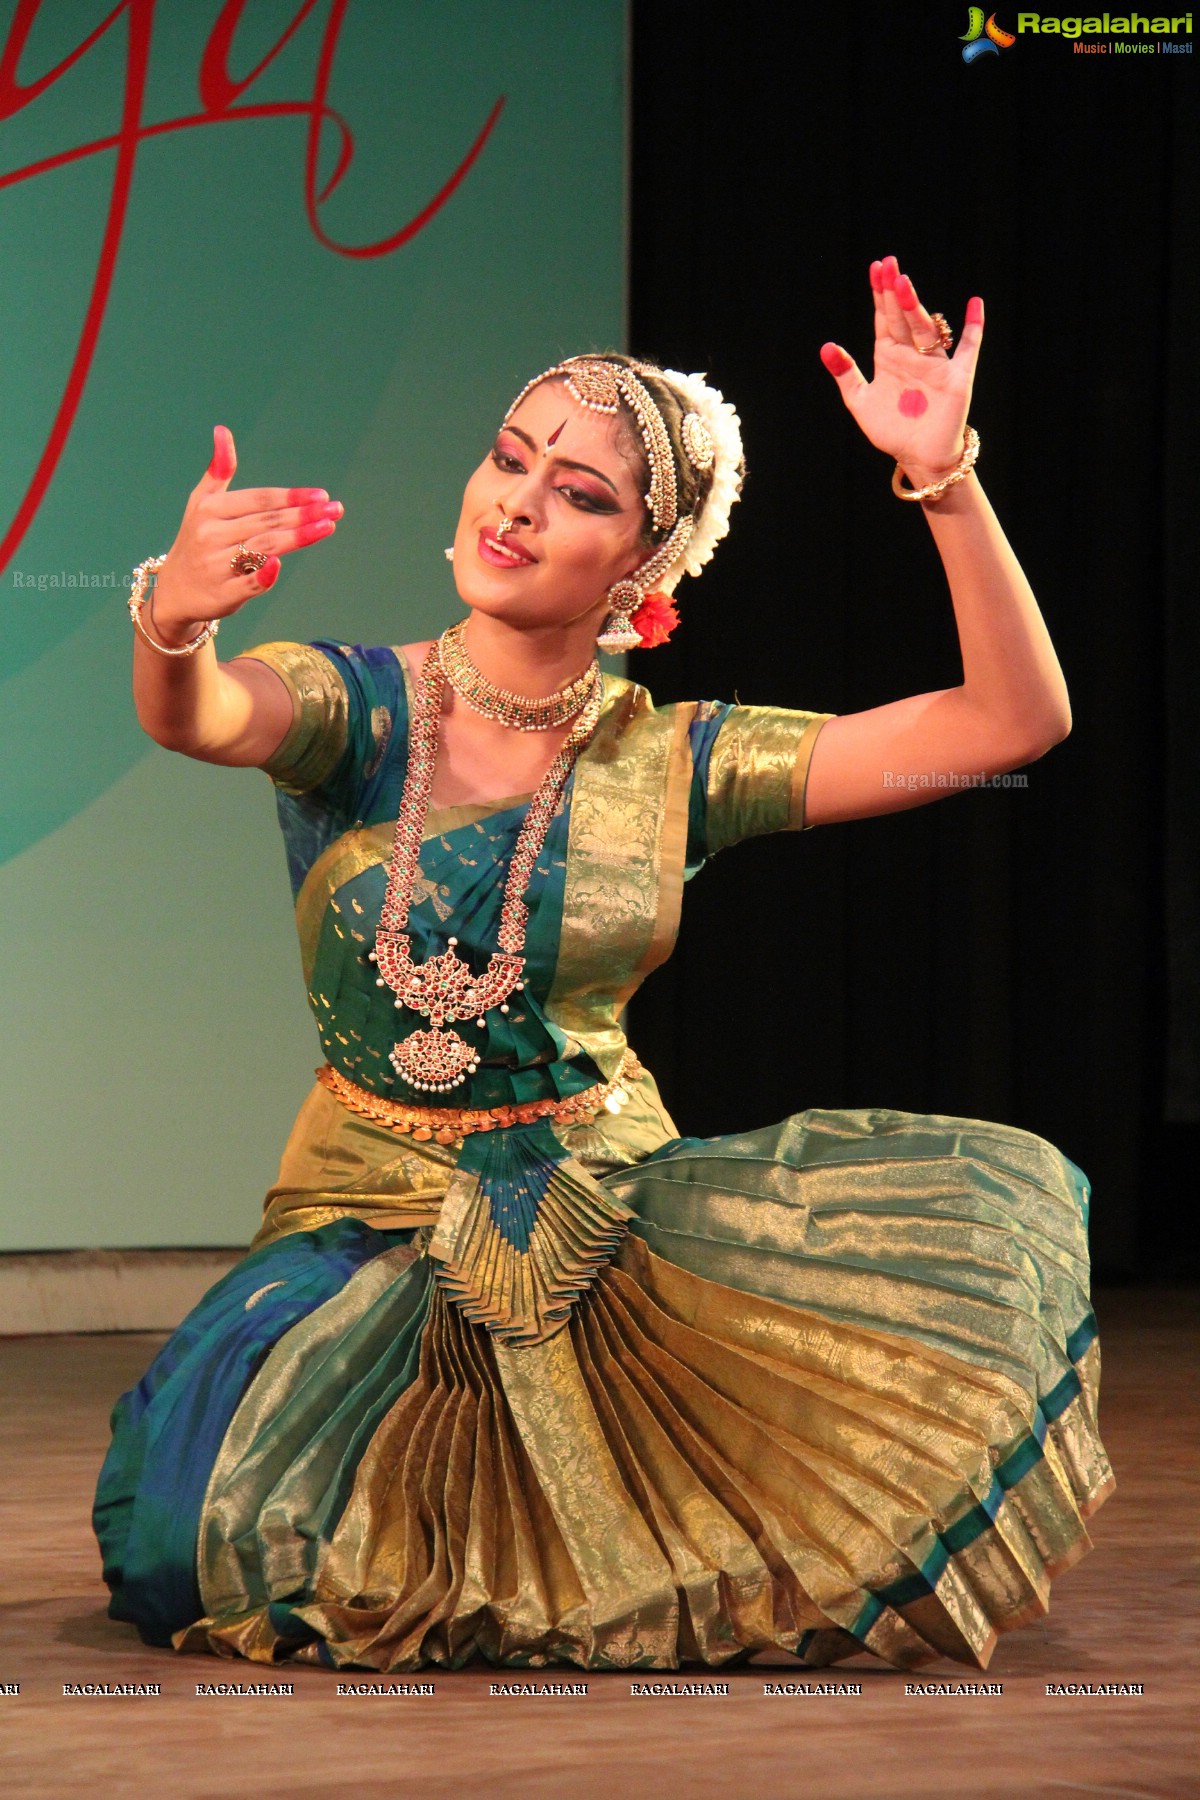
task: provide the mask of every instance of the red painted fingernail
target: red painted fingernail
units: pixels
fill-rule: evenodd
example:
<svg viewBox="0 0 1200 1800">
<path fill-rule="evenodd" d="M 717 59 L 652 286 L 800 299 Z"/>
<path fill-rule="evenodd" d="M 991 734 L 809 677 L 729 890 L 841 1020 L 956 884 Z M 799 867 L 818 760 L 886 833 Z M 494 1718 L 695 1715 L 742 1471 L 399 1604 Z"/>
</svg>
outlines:
<svg viewBox="0 0 1200 1800">
<path fill-rule="evenodd" d="M 896 278 L 895 289 L 900 305 L 907 310 L 914 310 L 918 305 L 918 300 L 911 280 L 906 275 L 900 274 Z"/>
<path fill-rule="evenodd" d="M 881 267 L 881 276 L 882 284 L 885 289 L 894 289 L 898 270 L 898 266 L 894 257 L 885 258 Z"/>
<path fill-rule="evenodd" d="M 828 342 L 821 347 L 819 354 L 824 365 L 831 374 L 839 376 L 847 371 L 852 365 L 851 359 L 840 346 L 832 342 Z"/>
<path fill-rule="evenodd" d="M 334 519 L 340 519 L 344 513 L 344 507 L 340 501 L 334 501 L 326 504 L 323 509 L 324 516 Z"/>
<path fill-rule="evenodd" d="M 216 479 L 224 479 L 233 472 L 232 443 L 231 434 L 225 426 L 215 426 L 213 433 L 214 446 L 213 453 L 207 472 Z"/>
<path fill-rule="evenodd" d="M 872 261 L 869 272 L 872 288 L 876 291 L 882 291 L 883 285 L 881 264 L 877 261 Z"/>
<path fill-rule="evenodd" d="M 984 309 L 982 297 L 974 296 L 969 299 L 966 310 L 966 322 L 970 324 L 982 325 L 984 321 Z"/>
<path fill-rule="evenodd" d="M 278 576 L 281 565 L 279 557 L 272 555 L 258 572 L 257 579 L 260 587 L 265 590 L 273 586 Z"/>
<path fill-rule="evenodd" d="M 321 488 L 302 488 L 298 487 L 288 490 L 288 505 L 300 505 L 310 502 L 321 502 L 328 501 L 329 495 L 327 491 Z"/>
</svg>

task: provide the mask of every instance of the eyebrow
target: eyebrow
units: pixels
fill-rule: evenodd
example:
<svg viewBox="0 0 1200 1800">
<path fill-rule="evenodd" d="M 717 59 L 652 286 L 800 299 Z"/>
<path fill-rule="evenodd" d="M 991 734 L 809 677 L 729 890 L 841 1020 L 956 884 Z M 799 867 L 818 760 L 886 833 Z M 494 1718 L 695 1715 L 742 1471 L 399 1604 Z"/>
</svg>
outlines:
<svg viewBox="0 0 1200 1800">
<path fill-rule="evenodd" d="M 616 496 L 620 498 L 619 491 L 613 481 L 599 470 L 590 465 L 556 456 L 555 461 L 565 468 L 592 474 L 607 485 Z M 538 447 L 534 440 L 519 427 L 509 424 L 501 428 L 517 436 L 536 455 Z"/>
</svg>

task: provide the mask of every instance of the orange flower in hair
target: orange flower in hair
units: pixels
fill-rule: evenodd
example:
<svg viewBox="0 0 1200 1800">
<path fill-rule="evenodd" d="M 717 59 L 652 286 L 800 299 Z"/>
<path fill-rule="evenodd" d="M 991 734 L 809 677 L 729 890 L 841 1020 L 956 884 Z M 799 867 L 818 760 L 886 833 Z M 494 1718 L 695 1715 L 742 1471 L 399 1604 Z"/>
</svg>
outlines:
<svg viewBox="0 0 1200 1800">
<path fill-rule="evenodd" d="M 642 648 L 654 648 L 666 642 L 679 622 L 678 612 L 670 597 L 659 591 L 652 591 L 646 595 L 642 603 L 632 615 L 631 623 L 642 638 Z"/>
</svg>

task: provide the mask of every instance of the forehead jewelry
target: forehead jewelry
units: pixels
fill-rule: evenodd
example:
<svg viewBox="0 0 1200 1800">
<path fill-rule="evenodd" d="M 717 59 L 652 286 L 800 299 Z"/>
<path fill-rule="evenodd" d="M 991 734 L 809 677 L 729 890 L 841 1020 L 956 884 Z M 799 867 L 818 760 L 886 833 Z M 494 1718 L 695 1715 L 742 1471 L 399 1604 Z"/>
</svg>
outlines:
<svg viewBox="0 0 1200 1800">
<path fill-rule="evenodd" d="M 559 364 L 537 376 L 522 389 L 506 413 L 503 423 L 507 425 L 529 392 L 549 378 L 562 378 L 577 404 L 603 415 L 616 416 L 623 399 L 633 413 L 645 448 L 651 481 L 645 499 L 656 530 L 670 532 L 677 522 L 677 487 L 674 457 L 667 428 L 656 403 L 633 370 L 596 358 L 578 357 Z"/>
</svg>

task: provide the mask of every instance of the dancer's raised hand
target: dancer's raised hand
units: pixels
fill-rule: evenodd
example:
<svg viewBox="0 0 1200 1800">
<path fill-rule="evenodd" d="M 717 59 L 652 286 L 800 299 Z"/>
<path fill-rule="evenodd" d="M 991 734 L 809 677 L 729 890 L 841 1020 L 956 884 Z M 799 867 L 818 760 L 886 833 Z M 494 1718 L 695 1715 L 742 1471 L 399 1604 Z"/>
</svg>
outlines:
<svg viewBox="0 0 1200 1800">
<path fill-rule="evenodd" d="M 900 272 L 895 256 L 870 264 L 875 326 L 874 375 L 869 382 L 843 346 L 830 341 L 821 347 L 821 359 L 837 382 L 844 402 L 871 443 L 901 464 L 915 486 L 938 479 L 957 465 L 961 456 L 976 363 L 983 332 L 983 302 L 978 296 L 969 300 L 963 330 L 952 356 L 944 349 L 936 320 L 923 307 L 910 278 Z"/>
<path fill-rule="evenodd" d="M 344 508 L 322 489 L 271 487 L 231 489 L 237 463 L 234 439 L 227 427 L 216 426 L 212 461 L 189 497 L 177 536 L 159 573 L 153 599 L 153 628 L 167 640 L 186 635 L 197 623 L 234 614 L 251 598 L 272 586 L 278 575 L 282 556 L 332 534 Z M 266 559 L 253 573 L 240 573 L 232 566 L 243 551 Z"/>
</svg>

